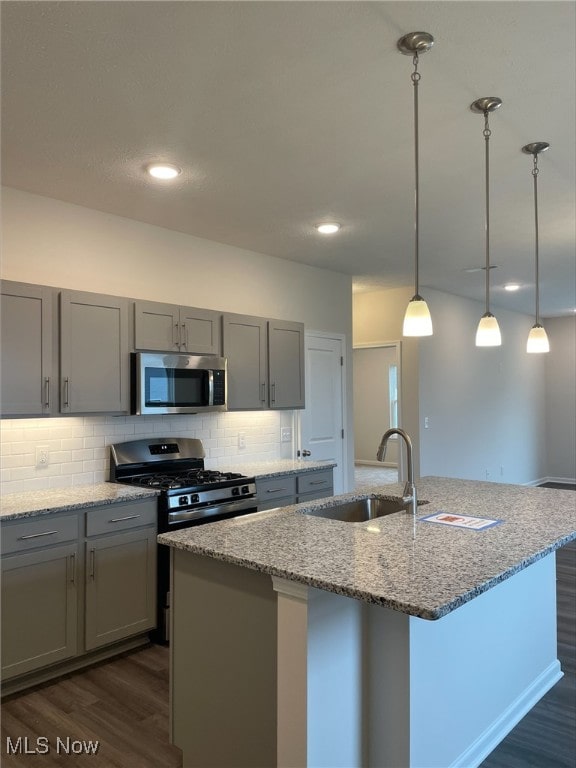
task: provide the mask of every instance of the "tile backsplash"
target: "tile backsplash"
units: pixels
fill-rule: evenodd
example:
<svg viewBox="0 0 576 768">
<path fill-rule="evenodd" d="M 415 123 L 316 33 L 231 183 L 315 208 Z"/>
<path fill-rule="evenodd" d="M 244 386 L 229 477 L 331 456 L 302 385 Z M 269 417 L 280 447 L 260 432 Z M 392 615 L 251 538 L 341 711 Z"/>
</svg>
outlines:
<svg viewBox="0 0 576 768">
<path fill-rule="evenodd" d="M 0 474 L 3 494 L 94 483 L 109 480 L 109 444 L 142 438 L 183 436 L 201 439 L 206 452 L 205 464 L 209 468 L 225 468 L 239 462 L 262 461 L 293 457 L 293 442 L 281 442 L 281 428 L 290 428 L 295 436 L 296 414 L 292 411 L 270 411 L 266 412 L 236 412 L 162 416 L 95 416 L 37 419 L 4 419 L 0 424 L 1 453 Z M 48 464 L 38 466 L 39 452 L 47 451 Z M 239 447 L 241 433 L 245 447 Z"/>
</svg>

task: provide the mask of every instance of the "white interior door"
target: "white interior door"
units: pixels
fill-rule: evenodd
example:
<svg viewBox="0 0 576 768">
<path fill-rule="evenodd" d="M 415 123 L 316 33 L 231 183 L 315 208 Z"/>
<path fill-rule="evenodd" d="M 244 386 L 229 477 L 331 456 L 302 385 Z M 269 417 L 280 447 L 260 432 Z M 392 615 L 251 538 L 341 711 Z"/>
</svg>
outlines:
<svg viewBox="0 0 576 768">
<path fill-rule="evenodd" d="M 305 334 L 306 380 L 306 408 L 300 413 L 299 432 L 299 448 L 301 459 L 304 451 L 309 451 L 309 460 L 332 460 L 338 464 L 334 469 L 334 494 L 344 493 L 344 422 L 343 392 L 344 370 L 343 364 L 344 354 L 344 337 L 334 337 L 311 333 Z"/>
</svg>

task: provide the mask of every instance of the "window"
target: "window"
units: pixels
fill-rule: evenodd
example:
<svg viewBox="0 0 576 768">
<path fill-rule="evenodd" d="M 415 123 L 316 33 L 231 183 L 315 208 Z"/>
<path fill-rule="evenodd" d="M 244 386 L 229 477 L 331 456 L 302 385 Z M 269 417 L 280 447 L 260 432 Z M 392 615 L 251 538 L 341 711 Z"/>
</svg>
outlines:
<svg viewBox="0 0 576 768">
<path fill-rule="evenodd" d="M 398 370 L 397 365 L 389 365 L 388 372 L 389 396 L 389 403 L 390 425 L 391 428 L 398 428 Z"/>
</svg>

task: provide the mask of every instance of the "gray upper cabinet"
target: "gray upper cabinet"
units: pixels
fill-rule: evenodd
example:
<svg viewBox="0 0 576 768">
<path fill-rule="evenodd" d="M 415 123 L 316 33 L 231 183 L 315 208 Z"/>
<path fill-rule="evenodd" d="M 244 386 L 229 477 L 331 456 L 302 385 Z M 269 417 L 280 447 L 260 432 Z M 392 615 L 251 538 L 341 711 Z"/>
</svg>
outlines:
<svg viewBox="0 0 576 768">
<path fill-rule="evenodd" d="M 260 410 L 268 407 L 267 346 L 267 320 L 257 317 L 232 314 L 225 314 L 223 320 L 223 354 L 228 363 L 227 374 L 227 401 L 229 410 Z"/>
<path fill-rule="evenodd" d="M 304 325 L 296 322 L 269 320 L 257 317 L 231 314 L 225 314 L 223 321 L 223 353 L 228 361 L 228 410 L 289 409 L 304 407 Z"/>
<path fill-rule="evenodd" d="M 64 413 L 127 413 L 129 409 L 129 358 L 128 299 L 91 293 L 65 290 L 60 295 L 60 410 Z"/>
<path fill-rule="evenodd" d="M 2 281 L 1 316 L 1 410 L 3 416 L 40 416 L 49 414 L 58 391 L 53 375 L 53 288 L 7 281 Z"/>
<path fill-rule="evenodd" d="M 135 349 L 139 350 L 187 352 L 191 354 L 221 354 L 220 324 L 221 313 L 211 310 L 145 301 L 134 301 L 134 309 Z"/>
<path fill-rule="evenodd" d="M 269 366 L 269 390 L 270 407 L 278 409 L 297 408 L 304 408 L 305 404 L 304 377 L 304 327 L 301 323 L 271 320 L 268 322 Z"/>
</svg>

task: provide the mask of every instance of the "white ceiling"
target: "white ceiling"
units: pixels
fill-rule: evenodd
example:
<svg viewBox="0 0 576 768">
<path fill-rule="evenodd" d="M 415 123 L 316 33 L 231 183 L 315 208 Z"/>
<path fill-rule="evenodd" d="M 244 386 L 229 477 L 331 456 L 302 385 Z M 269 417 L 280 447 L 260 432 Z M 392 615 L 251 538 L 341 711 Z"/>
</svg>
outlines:
<svg viewBox="0 0 576 768">
<path fill-rule="evenodd" d="M 2 1 L 2 176 L 6 185 L 255 251 L 352 274 L 356 290 L 411 284 L 413 277 L 413 143 L 411 59 L 397 52 L 397 39 L 409 31 L 424 30 L 434 34 L 436 45 L 420 61 L 421 209 L 421 286 L 483 300 L 484 272 L 467 273 L 465 269 L 484 265 L 484 164 L 483 117 L 470 111 L 470 103 L 481 96 L 500 96 L 504 105 L 491 116 L 491 219 L 492 305 L 532 313 L 534 306 L 534 230 L 531 158 L 520 150 L 529 141 L 548 141 L 552 149 L 540 156 L 539 199 L 542 315 L 569 313 L 576 305 L 575 212 L 575 4 L 571 2 L 353 2 L 152 2 L 14 2 Z M 181 165 L 183 173 L 172 186 L 149 180 L 142 171 L 146 163 L 157 158 Z M 332 238 L 319 236 L 312 225 L 327 219 L 340 221 L 342 231 Z M 524 288 L 515 294 L 504 293 L 502 285 L 517 280 Z"/>
</svg>

